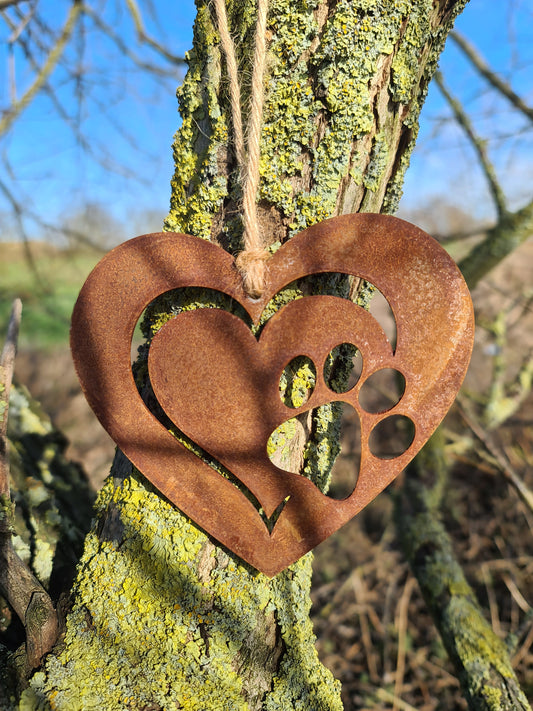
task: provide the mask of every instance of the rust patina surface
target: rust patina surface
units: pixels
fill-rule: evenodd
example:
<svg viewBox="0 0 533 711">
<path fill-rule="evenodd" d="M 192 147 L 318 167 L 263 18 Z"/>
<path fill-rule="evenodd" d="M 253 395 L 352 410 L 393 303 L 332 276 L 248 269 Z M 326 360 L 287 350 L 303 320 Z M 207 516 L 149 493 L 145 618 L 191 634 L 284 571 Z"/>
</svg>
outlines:
<svg viewBox="0 0 533 711">
<path fill-rule="evenodd" d="M 341 527 L 385 488 L 418 452 L 451 406 L 467 369 L 473 343 L 474 323 L 471 299 L 464 280 L 451 258 L 431 237 L 409 223 L 389 216 L 358 214 L 331 219 L 307 229 L 286 243 L 269 259 L 265 292 L 258 301 L 246 296 L 232 257 L 218 246 L 185 234 L 161 233 L 140 236 L 112 250 L 93 270 L 80 294 L 73 313 L 71 339 L 73 357 L 85 395 L 103 426 L 132 463 L 171 501 L 215 539 L 256 568 L 272 577 Z M 394 351 L 377 321 L 366 311 L 346 299 L 332 296 L 308 296 L 286 305 L 267 322 L 257 340 L 243 320 L 221 309 L 201 309 L 180 314 L 163 326 L 151 343 L 148 365 L 151 383 L 160 404 L 174 425 L 225 467 L 254 496 L 246 495 L 235 485 L 183 446 L 148 409 L 138 393 L 132 374 L 130 356 L 132 333 L 145 306 L 159 295 L 177 288 L 196 286 L 222 291 L 240 303 L 256 324 L 269 300 L 284 286 L 301 277 L 322 272 L 337 272 L 362 277 L 376 286 L 386 297 L 396 318 L 397 342 Z M 279 469 L 268 458 L 266 448 L 269 436 L 281 423 L 305 411 L 334 400 L 350 403 L 359 415 L 361 430 L 361 465 L 354 493 L 339 502 L 325 495 L 306 477 Z M 368 413 L 359 403 L 359 391 L 367 379 L 381 368 L 393 368 L 404 374 L 405 392 L 397 404 L 386 412 Z M 368 448 L 369 435 L 379 422 L 392 415 L 404 415 L 414 423 L 414 440 L 403 454 L 393 459 L 377 459 Z M 302 408 L 288 408 L 280 398 L 279 383 L 282 371 L 293 358 L 302 355 L 312 359 L 318 376 L 312 395 Z M 349 392 L 335 393 L 324 380 L 324 363 L 332 348 L 350 342 L 360 350 L 364 367 L 357 383 Z M 283 508 L 271 532 L 258 512 L 259 505 L 269 518 L 281 504 Z"/>
</svg>

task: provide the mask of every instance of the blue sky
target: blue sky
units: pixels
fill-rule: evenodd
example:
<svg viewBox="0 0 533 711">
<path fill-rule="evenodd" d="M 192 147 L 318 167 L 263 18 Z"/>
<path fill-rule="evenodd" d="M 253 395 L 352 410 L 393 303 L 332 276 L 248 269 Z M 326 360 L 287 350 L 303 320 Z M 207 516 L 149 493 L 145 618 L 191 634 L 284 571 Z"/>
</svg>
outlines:
<svg viewBox="0 0 533 711">
<path fill-rule="evenodd" d="M 460 128 L 452 122 L 442 122 L 442 116 L 450 116 L 450 111 L 436 86 L 432 85 L 422 114 L 420 135 L 405 183 L 403 204 L 409 207 L 443 194 L 464 210 L 477 217 L 488 218 L 493 212 L 488 195 L 486 181 L 475 159 L 473 151 Z M 462 102 L 472 119 L 480 138 L 489 139 L 489 153 L 509 200 L 509 206 L 514 209 L 532 199 L 533 173 L 533 131 L 523 132 L 528 122 L 512 108 L 508 102 L 487 89 L 487 84 L 470 66 L 452 40 L 448 41 L 439 66 L 450 89 Z M 471 0 L 455 26 L 477 49 L 487 63 L 525 99 L 529 106 L 533 105 L 533 5 L 526 1 Z"/>
<path fill-rule="evenodd" d="M 140 228 L 139 214 L 149 209 L 153 214 L 150 229 L 157 229 L 167 210 L 172 163 L 170 145 L 179 121 L 174 89 L 180 80 L 179 71 L 162 83 L 148 82 L 100 35 L 92 31 L 85 41 L 83 65 L 91 70 L 79 110 L 74 106 L 71 84 L 58 72 L 58 96 L 93 146 L 95 156 L 87 155 L 55 112 L 47 96 L 38 97 L 21 116 L 10 133 L 2 139 L 1 154 L 9 160 L 11 173 L 0 167 L 0 180 L 12 187 L 21 201 L 47 221 L 77 210 L 84 202 L 101 203 L 123 222 L 131 222 L 132 237 Z M 432 88 L 423 112 L 419 143 L 406 179 L 403 206 L 411 211 L 441 196 L 476 217 L 491 217 L 485 181 L 460 130 L 449 121 L 442 120 L 449 112 L 436 88 Z M 533 171 L 531 167 L 532 132 L 513 138 L 512 134 L 524 127 L 526 121 L 516 117 L 506 102 L 495 98 L 465 62 L 458 49 L 449 41 L 440 65 L 453 92 L 460 97 L 470 111 L 482 136 L 498 136 L 489 145 L 500 175 L 515 207 L 531 198 Z M 511 81 L 513 87 L 533 105 L 531 74 L 533 63 L 533 9 L 527 0 L 471 0 L 457 25 L 495 69 Z M 173 2 L 154 0 L 163 21 L 156 25 L 147 17 L 148 30 L 161 37 L 175 54 L 183 54 L 191 45 L 195 8 L 192 0 Z M 106 4 L 104 18 L 134 47 L 134 28 L 118 2 Z M 50 20 L 60 25 L 67 13 L 68 1 L 40 3 Z M 0 106 L 6 106 L 9 89 L 7 78 L 8 52 L 4 41 L 0 47 L 0 65 L 7 81 L 0 81 Z M 17 89 L 22 91 L 27 80 L 22 55 L 17 62 Z"/>
</svg>

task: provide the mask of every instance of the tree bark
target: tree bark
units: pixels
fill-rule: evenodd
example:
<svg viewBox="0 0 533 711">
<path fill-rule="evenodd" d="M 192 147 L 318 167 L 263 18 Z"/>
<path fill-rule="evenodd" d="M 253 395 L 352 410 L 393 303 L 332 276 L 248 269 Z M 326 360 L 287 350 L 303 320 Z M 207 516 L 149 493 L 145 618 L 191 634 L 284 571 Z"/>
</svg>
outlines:
<svg viewBox="0 0 533 711">
<path fill-rule="evenodd" d="M 42 613 L 43 597 L 42 588 L 46 589 L 56 604 L 62 592 L 69 589 L 75 577 L 76 565 L 82 553 L 84 539 L 90 527 L 94 495 L 84 474 L 78 465 L 67 460 L 63 454 L 68 442 L 52 425 L 49 419 L 24 388 L 15 386 L 11 389 L 8 425 L 9 465 L 11 498 L 9 517 L 14 532 L 0 557 L 0 578 L 11 583 L 8 587 L 21 586 L 23 606 L 17 609 L 0 595 L 0 709 L 14 709 L 17 693 L 25 684 L 25 678 L 31 670 L 32 649 L 49 627 L 50 616 Z M 44 600 L 45 613 L 50 601 Z"/>
<path fill-rule="evenodd" d="M 448 481 L 448 464 L 445 459 L 443 434 L 439 429 L 410 466 L 397 505 L 397 517 L 398 531 L 404 550 L 418 582 L 428 608 L 438 629 L 449 656 L 455 666 L 469 709 L 476 711 L 530 711 L 531 707 L 521 689 L 511 664 L 508 650 L 503 640 L 498 637 L 484 617 L 473 590 L 468 583 L 454 554 L 451 540 L 441 521 L 441 505 Z"/>
<path fill-rule="evenodd" d="M 91 709 L 299 709 L 341 709 L 339 685 L 318 661 L 309 617 L 311 554 L 271 580 L 244 564 L 214 542 L 157 493 L 119 452 L 110 476 L 97 500 L 95 524 L 87 537 L 74 588 L 74 599 L 62 644 L 33 677 L 23 694 L 20 708 Z M 417 131 L 419 113 L 448 32 L 467 0 L 270 0 L 267 69 L 261 148 L 261 179 L 258 210 L 260 226 L 274 247 L 309 225 L 348 212 L 395 212 Z M 240 191 L 231 140 L 231 124 L 225 67 L 210 2 L 199 0 L 193 47 L 188 56 L 189 71 L 178 95 L 183 122 L 174 141 L 175 171 L 166 228 L 217 241 L 231 252 L 238 252 L 242 231 L 238 210 Z M 335 409 L 327 406 L 312 414 L 303 472 L 325 491 L 338 447 L 338 418 Z M 227 0 L 230 28 L 237 48 L 245 99 L 255 24 L 255 2 Z M 213 303 L 218 297 L 194 289 L 163 297 L 147 310 L 143 328 L 148 342 L 162 324 L 181 309 Z M 330 283 L 298 285 L 285 290 L 276 307 L 294 297 L 299 289 L 333 288 L 341 294 L 347 285 L 329 277 Z M 146 395 L 145 346 L 141 351 L 135 374 Z"/>
</svg>

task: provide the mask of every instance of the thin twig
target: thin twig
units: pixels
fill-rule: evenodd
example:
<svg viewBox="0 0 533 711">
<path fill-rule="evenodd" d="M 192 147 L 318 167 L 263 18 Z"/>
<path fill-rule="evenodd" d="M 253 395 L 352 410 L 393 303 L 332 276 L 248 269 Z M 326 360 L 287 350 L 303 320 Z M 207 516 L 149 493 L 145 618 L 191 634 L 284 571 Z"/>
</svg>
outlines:
<svg viewBox="0 0 533 711">
<path fill-rule="evenodd" d="M 526 635 L 523 642 L 517 652 L 513 655 L 512 660 L 513 666 L 516 667 L 520 662 L 528 653 L 533 644 L 533 616 L 529 615 L 526 619 L 526 625 L 529 626 L 529 630 Z"/>
<path fill-rule="evenodd" d="M 98 12 L 89 6 L 84 6 L 84 13 L 91 18 L 97 27 L 113 41 L 123 56 L 127 56 L 132 62 L 142 70 L 164 77 L 176 77 L 176 71 L 160 67 L 155 64 L 144 61 L 131 51 L 126 42 L 114 31 L 112 27 L 103 21 Z M 185 61 L 183 58 L 174 57 L 172 62 L 181 64 Z"/>
<path fill-rule="evenodd" d="M 48 97 L 51 102 L 54 106 L 58 114 L 65 122 L 73 132 L 75 137 L 78 142 L 87 153 L 92 154 L 92 146 L 87 139 L 83 136 L 74 122 L 58 99 L 56 92 L 52 87 L 48 81 L 43 85 L 42 90 Z M 28 42 L 21 36 L 16 43 L 22 50 L 25 56 L 32 68 L 36 73 L 40 71 L 40 67 L 31 50 Z M 6 23 L 13 29 L 16 25 L 6 16 Z M 24 206 L 24 211 L 27 211 L 27 206 Z"/>
<path fill-rule="evenodd" d="M 37 4 L 34 4 L 26 15 L 20 22 L 19 25 L 14 28 L 12 33 L 7 40 L 8 44 L 13 45 L 19 38 L 21 34 L 24 30 L 33 16 L 36 10 Z"/>
<path fill-rule="evenodd" d="M 390 692 L 383 688 L 379 688 L 375 691 L 375 695 L 377 699 L 386 703 L 394 703 L 396 700 L 395 696 Z M 413 706 L 406 702 L 398 698 L 397 705 L 398 711 L 417 711 Z"/>
<path fill-rule="evenodd" d="M 63 226 L 55 225 L 42 219 L 39 214 L 32 211 L 27 207 L 23 209 L 21 204 L 17 200 L 4 183 L 0 180 L 0 193 L 2 191 L 12 206 L 17 220 L 19 231 L 23 241 L 26 258 L 30 269 L 32 272 L 40 289 L 44 292 L 49 292 L 49 286 L 44 282 L 33 257 L 31 250 L 29 237 L 24 227 L 22 216 L 28 218 L 44 229 L 49 230 L 57 234 L 72 238 L 79 243 L 85 245 L 98 252 L 105 253 L 107 250 L 95 242 L 86 234 L 78 230 Z"/>
<path fill-rule="evenodd" d="M 6 184 L 0 179 L 0 192 L 2 192 L 11 204 L 14 212 L 18 227 L 19 233 L 22 239 L 27 263 L 39 287 L 44 292 L 48 291 L 46 285 L 38 269 L 31 250 L 29 237 L 25 229 L 23 220 L 24 210 L 21 204 L 16 199 Z"/>
<path fill-rule="evenodd" d="M 503 81 L 488 65 L 474 47 L 468 42 L 464 36 L 456 31 L 451 31 L 450 36 L 481 75 L 500 93 L 508 99 L 511 104 L 531 121 L 533 121 L 533 107 L 529 107 L 520 96 L 515 93 L 507 82 Z"/>
<path fill-rule="evenodd" d="M 502 579 L 505 584 L 518 607 L 525 613 L 532 609 L 528 602 L 526 601 L 515 582 L 508 573 L 502 573 Z"/>
<path fill-rule="evenodd" d="M 126 0 L 126 4 L 129 10 L 134 23 L 139 40 L 148 45 L 169 61 L 178 65 L 184 64 L 184 58 L 174 55 L 162 45 L 147 34 L 143 22 L 141 12 L 137 3 L 136 0 Z"/>
<path fill-rule="evenodd" d="M 490 191 L 499 216 L 503 216 L 507 212 L 505 196 L 498 182 L 494 168 L 488 156 L 486 148 L 486 142 L 479 138 L 475 132 L 471 121 L 462 107 L 459 101 L 454 97 L 446 86 L 441 73 L 436 71 L 435 76 L 436 83 L 449 105 L 453 113 L 456 120 L 463 130 L 469 139 L 476 153 L 489 185 Z"/>
<path fill-rule="evenodd" d="M 9 449 L 7 439 L 7 427 L 9 404 L 9 398 L 13 375 L 22 308 L 22 302 L 18 299 L 14 299 L 6 340 L 0 358 L 0 494 L 4 499 L 6 507 L 9 500 L 9 463 L 8 459 Z M 4 523 L 4 518 L 1 518 L 0 524 Z"/>
<path fill-rule="evenodd" d="M 19 3 L 27 1 L 28 0 L 0 0 L 0 11 L 6 10 L 8 8 L 15 5 L 19 4 Z"/>
<path fill-rule="evenodd" d="M 481 566 L 481 573 L 484 584 L 485 585 L 491 618 L 491 627 L 498 636 L 502 636 L 502 631 L 499 616 L 498 604 L 495 595 L 491 572 L 488 566 L 484 562 Z"/>
<path fill-rule="evenodd" d="M 466 404 L 461 398 L 457 398 L 457 403 L 458 409 L 462 417 L 474 434 L 482 443 L 491 456 L 493 457 L 504 475 L 516 489 L 522 500 L 533 513 L 533 493 L 514 470 L 504 454 L 497 446 L 492 438 L 475 419 L 473 415 L 469 412 Z"/>
<path fill-rule="evenodd" d="M 408 619 L 408 609 L 412 593 L 416 584 L 416 578 L 410 577 L 406 583 L 399 603 L 398 620 L 398 644 L 397 665 L 395 677 L 393 707 L 393 711 L 398 711 L 402 708 L 401 703 L 401 696 L 405 673 L 406 645 L 406 638 Z"/>
<path fill-rule="evenodd" d="M 459 242 L 474 237 L 484 237 L 489 226 L 485 224 L 480 224 L 470 228 L 447 233 L 443 233 L 431 231 L 431 235 L 441 244 L 448 244 L 454 242 Z"/>
<path fill-rule="evenodd" d="M 359 618 L 361 629 L 361 635 L 365 651 L 370 679 L 375 683 L 379 682 L 379 677 L 375 655 L 371 638 L 370 628 L 364 606 L 366 596 L 364 586 L 361 578 L 355 570 L 350 578 L 355 598 L 357 602 L 362 608 L 359 612 Z"/>
</svg>

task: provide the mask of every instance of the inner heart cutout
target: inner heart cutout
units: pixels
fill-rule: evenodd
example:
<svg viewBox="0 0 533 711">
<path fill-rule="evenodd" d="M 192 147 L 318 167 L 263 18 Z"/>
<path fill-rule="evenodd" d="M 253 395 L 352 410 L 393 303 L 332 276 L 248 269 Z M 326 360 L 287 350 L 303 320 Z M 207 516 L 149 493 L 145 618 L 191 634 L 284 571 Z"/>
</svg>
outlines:
<svg viewBox="0 0 533 711">
<path fill-rule="evenodd" d="M 232 257 L 219 247 L 185 234 L 159 233 L 137 237 L 114 249 L 95 267 L 81 291 L 72 317 L 71 344 L 74 361 L 85 395 L 103 426 L 132 463 L 172 502 L 222 544 L 256 568 L 272 577 L 337 530 L 382 491 L 419 451 L 449 409 L 465 375 L 473 344 L 473 308 L 466 285 L 454 262 L 433 239 L 413 225 L 389 216 L 359 214 L 333 218 L 305 230 L 286 243 L 269 260 L 264 295 L 255 301 L 246 296 Z M 219 309 L 201 309 L 180 314 L 165 324 L 152 340 L 148 364 L 151 383 L 159 403 L 177 428 L 220 463 L 251 492 L 268 518 L 282 510 L 271 532 L 251 500 L 240 489 L 179 442 L 146 407 L 137 390 L 131 370 L 130 353 L 133 330 L 144 308 L 157 296 L 180 287 L 201 287 L 221 291 L 240 303 L 256 325 L 268 301 L 287 284 L 306 276 L 328 271 L 358 276 L 374 284 L 386 296 L 397 322 L 397 343 L 394 352 L 379 325 L 369 313 L 347 300 L 332 296 L 309 296 L 289 303 L 268 320 L 257 341 L 242 319 Z M 332 401 L 345 401 L 357 411 L 361 426 L 361 466 L 354 493 L 339 502 L 324 495 L 305 477 L 279 469 L 268 458 L 266 447 L 269 436 L 281 423 L 301 413 Z M 387 412 L 369 413 L 359 403 L 359 391 L 369 377 L 383 368 L 394 368 L 405 377 L 405 391 L 399 402 Z M 404 453 L 390 461 L 376 458 L 367 445 L 372 430 L 392 414 L 407 417 L 414 423 L 414 440 Z M 357 383 L 349 392 L 337 393 L 329 388 L 323 377 L 325 357 L 341 343 L 353 343 L 363 355 L 363 370 Z M 289 408 L 280 399 L 279 382 L 282 371 L 296 356 L 306 356 L 314 362 L 318 376 L 312 396 L 301 408 Z"/>
</svg>

